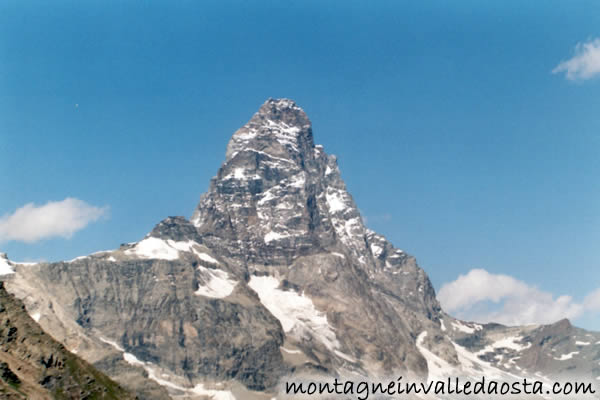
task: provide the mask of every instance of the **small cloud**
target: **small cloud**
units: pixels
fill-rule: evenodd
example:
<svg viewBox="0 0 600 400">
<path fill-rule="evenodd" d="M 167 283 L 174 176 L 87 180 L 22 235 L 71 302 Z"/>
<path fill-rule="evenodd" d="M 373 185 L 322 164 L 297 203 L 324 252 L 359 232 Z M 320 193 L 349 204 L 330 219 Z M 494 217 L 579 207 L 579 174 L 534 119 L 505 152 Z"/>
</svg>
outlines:
<svg viewBox="0 0 600 400">
<path fill-rule="evenodd" d="M 600 289 L 593 292 L 581 303 L 575 302 L 571 296 L 560 296 L 556 297 L 551 293 L 543 291 L 524 282 L 507 275 L 489 273 L 483 269 L 473 269 L 465 275 L 460 275 L 456 280 L 443 285 L 438 294 L 438 300 L 446 311 L 462 319 L 484 322 L 496 322 L 508 325 L 541 324 L 552 323 L 564 318 L 575 319 L 580 317 L 587 312 L 600 311 Z"/>
<path fill-rule="evenodd" d="M 591 294 L 587 295 L 584 301 L 584 304 L 587 310 L 588 309 L 594 311 L 600 311 L 600 288 L 591 293 Z"/>
<path fill-rule="evenodd" d="M 574 81 L 577 80 L 585 80 L 590 79 L 600 74 L 600 38 L 596 38 L 584 43 L 578 43 L 575 48 L 575 55 L 570 59 L 562 62 L 551 71 L 555 74 L 564 72 L 567 79 Z"/>
<path fill-rule="evenodd" d="M 84 228 L 90 223 L 96 221 L 100 218 L 107 215 L 108 207 L 96 207 L 76 198 L 67 198 L 61 201 L 47 203 L 41 206 L 29 203 L 18 209 L 13 213 L 0 217 L 0 241 L 18 241 L 30 243 L 49 238 L 56 237 L 70 238 L 76 232 Z"/>
</svg>

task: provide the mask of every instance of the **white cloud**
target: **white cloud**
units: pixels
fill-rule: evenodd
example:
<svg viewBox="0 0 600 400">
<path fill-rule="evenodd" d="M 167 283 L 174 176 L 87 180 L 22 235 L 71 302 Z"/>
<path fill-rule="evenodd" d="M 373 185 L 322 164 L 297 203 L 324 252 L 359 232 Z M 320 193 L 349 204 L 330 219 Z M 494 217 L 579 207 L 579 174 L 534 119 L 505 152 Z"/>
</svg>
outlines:
<svg viewBox="0 0 600 400">
<path fill-rule="evenodd" d="M 108 207 L 96 207 L 76 198 L 67 198 L 61 201 L 53 202 L 40 206 L 29 203 L 18 209 L 13 213 L 0 217 L 0 241 L 20 241 L 29 243 L 53 237 L 60 237 L 69 238 L 76 232 L 82 229 L 92 222 L 96 221 L 107 214 Z"/>
<path fill-rule="evenodd" d="M 584 301 L 584 304 L 587 309 L 594 310 L 600 310 L 600 288 L 587 295 Z"/>
<path fill-rule="evenodd" d="M 556 67 L 552 71 L 553 74 L 564 72 L 568 80 L 585 80 L 590 79 L 600 74 L 600 38 L 597 38 L 584 43 L 578 43 L 575 48 L 575 55 L 570 59 L 562 62 Z"/>
<path fill-rule="evenodd" d="M 553 323 L 563 318 L 576 319 L 586 313 L 600 310 L 600 289 L 589 294 L 582 303 L 575 302 L 571 296 L 562 296 L 556 297 L 551 293 L 543 291 L 524 282 L 507 275 L 489 273 L 483 269 L 473 269 L 465 275 L 461 275 L 454 281 L 443 285 L 438 294 L 438 298 L 444 310 L 459 318 L 481 322 L 496 322 L 508 325 L 541 324 Z"/>
</svg>

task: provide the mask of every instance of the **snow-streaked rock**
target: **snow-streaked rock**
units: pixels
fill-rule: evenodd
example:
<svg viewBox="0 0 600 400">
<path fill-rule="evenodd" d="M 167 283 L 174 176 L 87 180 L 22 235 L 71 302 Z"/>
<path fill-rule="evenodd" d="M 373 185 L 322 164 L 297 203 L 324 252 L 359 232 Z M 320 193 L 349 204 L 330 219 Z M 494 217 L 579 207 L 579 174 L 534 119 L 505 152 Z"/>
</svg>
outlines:
<svg viewBox="0 0 600 400">
<path fill-rule="evenodd" d="M 211 269 L 200 266 L 199 269 L 201 272 L 204 283 L 199 286 L 195 293 L 196 295 L 214 298 L 224 298 L 230 295 L 238 282 L 230 277 L 230 276 L 227 272 L 217 269 Z"/>
<path fill-rule="evenodd" d="M 125 254 L 136 257 L 152 259 L 175 260 L 179 258 L 179 252 L 177 248 L 170 245 L 164 240 L 153 237 L 148 237 L 139 242 L 131 249 L 125 251 Z"/>
<path fill-rule="evenodd" d="M 14 273 L 15 272 L 14 268 L 9 261 L 7 255 L 4 253 L 0 253 L 0 275 L 9 275 Z"/>
<path fill-rule="evenodd" d="M 277 278 L 270 276 L 252 276 L 248 284 L 258 295 L 263 305 L 280 321 L 285 332 L 300 340 L 307 337 L 318 341 L 324 344 L 328 349 L 334 350 L 340 347 L 334 331 L 327 319 L 326 315 L 315 308 L 315 306 L 309 297 L 291 290 L 280 290 L 280 282 Z"/>
</svg>

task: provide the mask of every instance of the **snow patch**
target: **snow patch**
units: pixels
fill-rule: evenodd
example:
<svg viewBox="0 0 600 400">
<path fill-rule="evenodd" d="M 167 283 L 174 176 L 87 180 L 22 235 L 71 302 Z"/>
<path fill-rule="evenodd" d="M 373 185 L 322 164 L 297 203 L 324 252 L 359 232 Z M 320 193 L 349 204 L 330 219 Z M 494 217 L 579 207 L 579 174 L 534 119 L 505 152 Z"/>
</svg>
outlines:
<svg viewBox="0 0 600 400">
<path fill-rule="evenodd" d="M 9 264 L 8 260 L 4 258 L 2 254 L 0 254 L 0 275 L 5 275 L 12 274 L 15 272 L 13 267 Z"/>
<path fill-rule="evenodd" d="M 575 344 L 579 346 L 586 346 L 591 344 L 590 342 L 578 341 L 576 341 Z"/>
<path fill-rule="evenodd" d="M 208 254 L 204 252 L 197 250 L 195 246 L 201 246 L 197 242 L 190 240 L 186 242 L 178 242 L 171 240 L 167 240 L 167 244 L 172 247 L 178 250 L 184 252 L 191 252 L 193 253 L 202 260 L 214 264 L 219 264 L 218 260 L 212 257 Z"/>
<path fill-rule="evenodd" d="M 124 352 L 124 349 L 120 346 L 114 341 L 104 338 L 99 336 L 99 340 L 105 343 L 110 345 L 119 351 Z"/>
<path fill-rule="evenodd" d="M 224 180 L 229 180 L 233 179 L 238 180 L 248 180 L 246 179 L 257 180 L 262 178 L 259 175 L 255 174 L 252 176 L 247 175 L 247 170 L 244 168 L 235 168 L 233 172 L 227 175 L 222 178 Z"/>
<path fill-rule="evenodd" d="M 236 280 L 231 279 L 228 273 L 224 271 L 216 269 L 211 269 L 200 266 L 198 268 L 201 272 L 205 282 L 204 284 L 199 286 L 195 293 L 197 295 L 214 298 L 225 298 L 231 294 L 237 284 Z"/>
<path fill-rule="evenodd" d="M 347 209 L 349 207 L 345 204 L 342 194 L 341 196 L 339 192 L 329 192 L 329 190 L 326 194 L 326 199 L 329 206 L 330 212 L 334 213 L 339 211 L 343 211 Z"/>
<path fill-rule="evenodd" d="M 244 179 L 245 177 L 245 170 L 242 168 L 236 168 L 233 175 L 235 179 Z"/>
<path fill-rule="evenodd" d="M 384 249 L 381 247 L 375 244 L 371 244 L 371 250 L 374 256 L 377 258 L 383 253 Z"/>
<path fill-rule="evenodd" d="M 142 258 L 155 259 L 174 260 L 179 257 L 179 253 L 177 249 L 171 246 L 165 241 L 161 239 L 153 237 L 148 237 L 139 242 L 132 248 L 125 251 L 125 254 Z"/>
<path fill-rule="evenodd" d="M 39 322 L 40 318 L 41 318 L 41 314 L 38 312 L 37 312 L 33 314 L 32 313 L 31 317 L 34 321 Z"/>
<path fill-rule="evenodd" d="M 202 260 L 211 263 L 215 264 L 219 264 L 218 260 L 205 253 L 201 252 L 194 251 L 194 253 Z"/>
<path fill-rule="evenodd" d="M 284 331 L 299 339 L 311 336 L 323 343 L 328 349 L 333 350 L 340 348 L 334 330 L 328 323 L 326 315 L 320 311 L 316 309 L 311 299 L 303 294 L 288 290 L 283 290 L 279 289 L 280 282 L 277 278 L 269 276 L 252 276 L 248 284 L 258 295 L 261 302 L 281 323 Z"/>
<path fill-rule="evenodd" d="M 230 391 L 210 389 L 205 388 L 204 384 L 197 384 L 194 388 L 189 391 L 194 392 L 192 393 L 202 396 L 206 396 L 213 400 L 237 400 Z"/>
<path fill-rule="evenodd" d="M 257 202 L 257 205 L 261 206 L 265 203 L 276 198 L 276 196 L 272 193 L 273 189 L 274 188 L 270 189 L 263 194 L 261 199 Z"/>
<path fill-rule="evenodd" d="M 145 363 L 141 361 L 131 353 L 124 352 L 123 355 L 124 360 L 128 363 L 135 366 L 140 366 L 144 367 L 145 365 Z"/>
<path fill-rule="evenodd" d="M 264 237 L 265 244 L 266 243 L 270 243 L 268 242 L 279 240 L 287 237 L 290 235 L 278 233 L 273 231 L 269 231 Z"/>
<path fill-rule="evenodd" d="M 474 333 L 476 329 L 468 326 L 459 321 L 458 321 L 450 323 L 455 330 L 458 330 L 465 333 L 470 334 Z"/>
<path fill-rule="evenodd" d="M 532 346 L 530 342 L 525 345 L 517 343 L 523 339 L 522 337 L 518 336 L 510 336 L 501 339 L 487 346 L 483 349 L 474 354 L 478 355 L 482 355 L 491 352 L 495 352 L 496 349 L 505 348 L 517 351 L 521 351 L 527 349 Z"/>
<path fill-rule="evenodd" d="M 175 260 L 179 258 L 179 252 L 191 252 L 197 256 L 202 260 L 214 264 L 219 264 L 218 261 L 206 253 L 196 249 L 200 246 L 197 242 L 191 240 L 185 241 L 164 240 L 159 238 L 152 237 L 148 237 L 137 243 L 133 248 L 124 251 L 126 255 L 143 258 L 152 259 Z"/>
<path fill-rule="evenodd" d="M 573 356 L 579 354 L 578 350 L 570 353 L 561 355 L 560 357 L 554 357 L 555 360 L 562 361 L 568 360 L 573 358 Z"/>
<path fill-rule="evenodd" d="M 281 346 L 280 349 L 285 352 L 289 354 L 303 354 L 303 352 L 299 350 L 295 350 L 284 348 L 286 347 Z"/>
</svg>

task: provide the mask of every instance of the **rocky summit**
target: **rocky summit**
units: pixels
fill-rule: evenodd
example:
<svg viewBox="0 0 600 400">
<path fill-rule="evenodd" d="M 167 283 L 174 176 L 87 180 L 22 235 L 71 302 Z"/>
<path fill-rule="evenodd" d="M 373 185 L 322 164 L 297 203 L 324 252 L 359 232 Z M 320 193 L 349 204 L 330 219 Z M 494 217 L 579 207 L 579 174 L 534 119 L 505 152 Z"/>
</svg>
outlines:
<svg viewBox="0 0 600 400">
<path fill-rule="evenodd" d="M 24 265 L 3 259 L 0 269 L 8 289 L 25 302 L 28 311 L 48 333 L 141 398 L 272 399 L 282 378 L 308 375 L 378 377 L 391 376 L 426 377 L 494 375 L 504 377 L 537 373 L 545 379 L 576 372 L 593 380 L 600 374 L 597 367 L 600 350 L 600 335 L 568 326 L 516 327 L 477 324 L 456 320 L 442 311 L 427 275 L 412 257 L 366 227 L 342 179 L 335 157 L 314 143 L 312 125 L 306 113 L 289 99 L 269 99 L 229 140 L 224 161 L 190 218 L 167 217 L 139 242 L 125 244 L 115 250 L 96 253 L 65 262 Z"/>
</svg>

